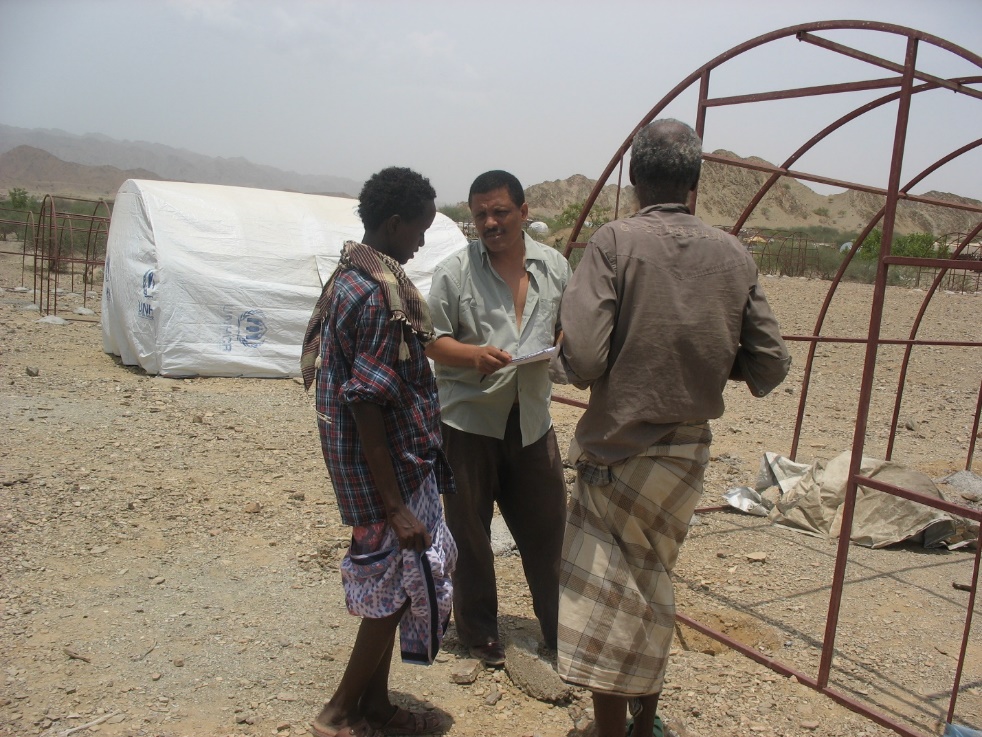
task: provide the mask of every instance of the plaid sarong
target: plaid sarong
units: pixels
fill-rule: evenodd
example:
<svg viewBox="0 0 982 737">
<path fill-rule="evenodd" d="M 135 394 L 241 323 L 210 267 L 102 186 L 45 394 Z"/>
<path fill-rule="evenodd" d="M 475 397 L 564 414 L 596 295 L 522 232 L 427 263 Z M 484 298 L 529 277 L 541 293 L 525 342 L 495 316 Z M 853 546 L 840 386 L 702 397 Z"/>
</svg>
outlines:
<svg viewBox="0 0 982 737">
<path fill-rule="evenodd" d="M 434 337 L 432 322 L 426 301 L 397 261 L 367 245 L 348 240 L 344 245 L 338 265 L 325 285 L 313 311 L 304 335 L 300 364 L 305 390 L 312 385 L 321 362 L 321 338 L 324 319 L 333 299 L 333 288 L 338 274 L 347 269 L 355 268 L 361 271 L 382 287 L 392 320 L 402 322 L 427 345 Z M 400 351 L 400 359 L 409 357 L 408 348 L 403 341 Z"/>
<path fill-rule="evenodd" d="M 608 468 L 580 460 L 569 513 L 561 564 L 558 651 L 558 673 L 565 681 L 595 691 L 628 697 L 650 695 L 661 691 L 673 634 L 676 608 L 671 574 L 701 492 L 712 437 L 708 423 L 683 424 L 643 453 Z"/>
</svg>

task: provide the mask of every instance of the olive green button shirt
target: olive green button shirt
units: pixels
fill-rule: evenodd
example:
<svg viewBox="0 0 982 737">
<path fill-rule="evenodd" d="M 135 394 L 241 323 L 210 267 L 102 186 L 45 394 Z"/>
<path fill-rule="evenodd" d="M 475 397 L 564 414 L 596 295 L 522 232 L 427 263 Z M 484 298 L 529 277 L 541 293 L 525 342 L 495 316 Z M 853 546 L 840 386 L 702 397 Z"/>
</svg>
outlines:
<svg viewBox="0 0 982 737">
<path fill-rule="evenodd" d="M 439 264 L 433 275 L 428 301 L 436 336 L 449 336 L 462 343 L 474 345 L 494 345 L 515 358 L 552 346 L 555 340 L 562 296 L 571 274 L 568 262 L 557 250 L 535 241 L 525 233 L 525 262 L 529 283 L 521 328 L 516 323 L 516 314 L 511 290 L 493 268 L 484 245 L 477 239 Z M 436 364 L 435 369 L 443 422 L 462 431 L 503 439 L 509 414 L 516 400 L 520 402 L 522 441 L 524 447 L 541 438 L 552 425 L 549 409 L 551 389 L 547 360 L 517 366 L 510 365 L 486 377 L 475 369 Z"/>
</svg>

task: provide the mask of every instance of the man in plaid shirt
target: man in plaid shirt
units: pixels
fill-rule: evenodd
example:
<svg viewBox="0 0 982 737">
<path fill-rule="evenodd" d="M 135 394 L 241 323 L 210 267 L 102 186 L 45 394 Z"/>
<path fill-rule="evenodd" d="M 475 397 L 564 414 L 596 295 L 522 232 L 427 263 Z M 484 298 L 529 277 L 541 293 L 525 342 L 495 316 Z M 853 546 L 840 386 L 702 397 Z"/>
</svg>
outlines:
<svg viewBox="0 0 982 737">
<path fill-rule="evenodd" d="M 341 683 L 309 728 L 316 737 L 377 737 L 390 734 L 429 734 L 444 727 L 437 712 L 412 712 L 392 704 L 387 688 L 396 628 L 400 629 L 401 658 L 407 662 L 432 664 L 449 620 L 452 593 L 451 574 L 456 562 L 456 546 L 444 521 L 440 493 L 454 491 L 452 474 L 441 447 L 439 407 L 435 383 L 423 350 L 434 334 L 425 301 L 401 268 L 424 243 L 424 233 L 435 219 L 435 192 L 426 179 L 411 170 L 392 167 L 373 175 L 362 189 L 358 211 L 366 229 L 363 243 L 346 242 L 339 265 L 317 303 L 305 336 L 301 365 L 306 386 L 313 381 L 317 365 L 316 402 L 322 448 L 343 523 L 352 525 L 352 541 L 341 567 L 348 611 L 363 618 Z"/>
</svg>

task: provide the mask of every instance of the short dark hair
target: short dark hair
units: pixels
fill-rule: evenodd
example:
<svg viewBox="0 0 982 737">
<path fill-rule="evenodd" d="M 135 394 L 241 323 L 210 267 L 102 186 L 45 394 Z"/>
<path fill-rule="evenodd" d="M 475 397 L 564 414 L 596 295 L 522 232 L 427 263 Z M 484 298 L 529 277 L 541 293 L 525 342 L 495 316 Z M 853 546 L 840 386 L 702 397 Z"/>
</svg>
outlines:
<svg viewBox="0 0 982 737">
<path fill-rule="evenodd" d="M 366 230 L 375 230 L 391 216 L 397 215 L 406 220 L 413 220 L 423 215 L 428 206 L 436 197 L 436 192 L 427 178 L 409 168 L 397 167 L 388 167 L 372 175 L 364 184 L 359 197 L 358 213 Z"/>
<path fill-rule="evenodd" d="M 468 197 L 469 206 L 475 194 L 486 194 L 503 187 L 507 188 L 511 199 L 518 208 L 526 202 L 524 190 L 517 177 L 508 172 L 500 170 L 492 170 L 479 175 L 471 185 Z"/>
<path fill-rule="evenodd" d="M 693 129 L 683 122 L 669 118 L 654 120 L 639 131 L 632 142 L 631 153 L 631 166 L 636 186 L 648 187 L 677 188 L 682 191 L 690 191 L 699 180 L 702 157 L 702 141 Z"/>
</svg>

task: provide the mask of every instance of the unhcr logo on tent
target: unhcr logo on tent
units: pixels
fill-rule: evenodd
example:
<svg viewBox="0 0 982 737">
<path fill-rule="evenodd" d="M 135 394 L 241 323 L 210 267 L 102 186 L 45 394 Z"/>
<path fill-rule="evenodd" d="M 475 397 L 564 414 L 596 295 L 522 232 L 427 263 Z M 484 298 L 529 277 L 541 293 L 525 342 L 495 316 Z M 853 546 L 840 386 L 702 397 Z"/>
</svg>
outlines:
<svg viewBox="0 0 982 737">
<path fill-rule="evenodd" d="M 235 309 L 229 306 L 224 306 L 223 311 L 225 323 L 224 334 L 222 340 L 222 349 L 226 352 L 231 352 L 235 341 L 248 348 L 257 348 L 264 343 L 267 332 L 266 317 L 262 310 L 256 309 L 244 311 L 236 315 Z"/>
<path fill-rule="evenodd" d="M 156 284 L 155 271 L 151 269 L 143 274 L 142 287 L 143 300 L 138 303 L 138 317 L 151 320 L 153 319 L 153 308 L 151 300 L 153 299 Z"/>
<path fill-rule="evenodd" d="M 260 310 L 251 310 L 242 313 L 238 319 L 238 339 L 241 344 L 247 347 L 255 348 L 260 346 L 264 342 L 267 330 L 264 313 Z"/>
</svg>

